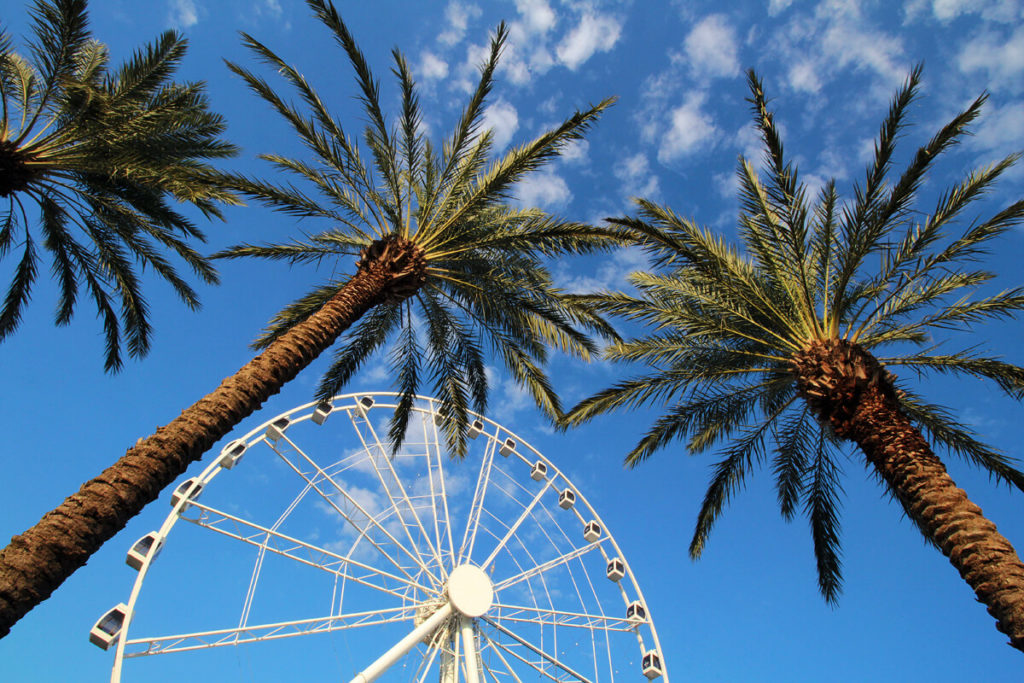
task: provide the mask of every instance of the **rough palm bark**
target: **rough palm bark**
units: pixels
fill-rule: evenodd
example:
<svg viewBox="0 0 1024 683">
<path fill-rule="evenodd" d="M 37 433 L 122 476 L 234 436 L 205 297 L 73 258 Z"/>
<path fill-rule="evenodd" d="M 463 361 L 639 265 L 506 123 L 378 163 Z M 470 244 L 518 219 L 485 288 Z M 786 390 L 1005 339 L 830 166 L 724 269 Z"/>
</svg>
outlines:
<svg viewBox="0 0 1024 683">
<path fill-rule="evenodd" d="M 911 519 L 945 555 L 997 621 L 997 628 L 1009 637 L 1011 646 L 1024 652 L 1024 566 L 1012 545 L 955 483 L 922 434 L 899 407 L 891 374 L 867 351 L 843 339 L 815 343 L 793 360 L 799 390 L 820 418 L 828 421 L 837 436 L 855 442 Z"/>
<path fill-rule="evenodd" d="M 373 306 L 385 300 L 410 296 L 424 280 L 426 263 L 419 248 L 404 238 L 392 237 L 376 241 L 363 255 L 355 275 L 317 312 L 275 341 L 263 352 L 171 422 L 128 450 L 124 456 L 18 537 L 0 552 L 0 637 L 6 636 L 13 624 L 53 592 L 96 551 L 206 451 L 328 348 L 339 335 Z"/>
<path fill-rule="evenodd" d="M 25 156 L 17 148 L 13 141 L 0 139 L 0 198 L 8 197 L 17 192 L 21 191 L 28 186 L 32 176 L 27 167 Z"/>
</svg>

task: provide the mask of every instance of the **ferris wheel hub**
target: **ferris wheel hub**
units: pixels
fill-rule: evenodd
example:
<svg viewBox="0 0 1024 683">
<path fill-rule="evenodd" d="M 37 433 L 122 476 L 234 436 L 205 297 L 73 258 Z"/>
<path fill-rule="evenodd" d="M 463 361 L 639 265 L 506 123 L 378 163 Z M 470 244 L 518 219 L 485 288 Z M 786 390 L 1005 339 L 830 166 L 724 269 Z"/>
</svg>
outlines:
<svg viewBox="0 0 1024 683">
<path fill-rule="evenodd" d="M 493 603 L 493 587 L 490 577 L 479 567 L 468 564 L 464 564 L 455 568 L 449 576 L 447 583 L 447 591 L 449 600 L 453 607 L 461 614 L 467 617 L 474 618 L 481 616 L 489 610 Z"/>
</svg>

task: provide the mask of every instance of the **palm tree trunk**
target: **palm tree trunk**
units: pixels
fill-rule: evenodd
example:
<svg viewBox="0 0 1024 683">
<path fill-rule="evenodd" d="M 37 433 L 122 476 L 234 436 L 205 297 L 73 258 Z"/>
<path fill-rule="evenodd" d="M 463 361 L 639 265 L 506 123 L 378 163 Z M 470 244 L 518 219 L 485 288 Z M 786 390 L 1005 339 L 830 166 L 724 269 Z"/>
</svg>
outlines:
<svg viewBox="0 0 1024 683">
<path fill-rule="evenodd" d="M 47 597 L 163 490 L 220 439 L 329 347 L 339 335 L 372 307 L 385 299 L 408 296 L 408 253 L 402 253 L 409 243 L 395 244 L 395 240 L 381 240 L 390 243 L 368 250 L 356 274 L 317 312 L 285 334 L 229 378 L 224 379 L 218 388 L 182 412 L 180 416 L 128 450 L 126 454 L 24 533 L 15 537 L 0 553 L 0 638 L 6 635 L 14 623 Z"/>
<path fill-rule="evenodd" d="M 877 386 L 871 386 L 862 393 L 843 436 L 856 442 L 902 504 L 908 515 L 941 550 L 997 621 L 997 628 L 1009 637 L 1011 646 L 1024 652 L 1024 566 L 1010 542 L 997 531 L 996 527 L 953 481 L 920 432 L 899 408 L 897 403 Z"/>
</svg>

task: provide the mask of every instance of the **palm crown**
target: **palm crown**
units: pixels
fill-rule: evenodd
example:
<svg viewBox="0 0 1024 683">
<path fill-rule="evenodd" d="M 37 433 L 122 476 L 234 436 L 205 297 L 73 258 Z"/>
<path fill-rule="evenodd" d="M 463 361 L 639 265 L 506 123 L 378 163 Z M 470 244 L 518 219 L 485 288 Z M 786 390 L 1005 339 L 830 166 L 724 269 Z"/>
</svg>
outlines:
<svg viewBox="0 0 1024 683">
<path fill-rule="evenodd" d="M 982 444 L 943 407 L 930 404 L 884 368 L 907 367 L 915 371 L 964 374 L 992 381 L 1015 398 L 1024 390 L 1024 369 L 972 349 L 941 353 L 929 343 L 929 333 L 1012 314 L 1024 307 L 1024 289 L 1018 288 L 972 300 L 961 293 L 993 278 L 992 273 L 967 267 L 994 238 L 1020 222 L 1024 209 L 1021 201 L 947 239 L 951 226 L 1016 159 L 1016 154 L 972 173 L 942 195 L 933 211 L 921 220 L 912 208 L 921 182 L 936 158 L 962 138 L 986 99 L 980 96 L 920 149 L 893 185 L 886 182 L 894 146 L 919 83 L 920 70 L 916 68 L 894 99 L 875 146 L 874 158 L 851 202 L 841 202 L 834 181 L 826 184 L 812 203 L 795 167 L 788 163 L 760 82 L 751 71 L 748 78 L 755 121 L 765 147 L 766 181 L 742 158 L 739 165 L 741 250 L 665 208 L 639 199 L 639 217 L 613 221 L 632 230 L 660 270 L 633 274 L 637 295 L 611 293 L 585 298 L 595 309 L 651 325 L 655 332 L 609 347 L 610 360 L 649 364 L 653 372 L 618 384 L 578 404 L 564 420 L 576 425 L 608 410 L 644 405 L 669 406 L 625 459 L 632 466 L 682 437 L 693 454 L 726 442 L 700 509 L 689 553 L 700 556 L 715 520 L 754 467 L 770 459 L 782 515 L 789 519 L 802 507 L 810 518 L 821 591 L 832 602 L 840 589 L 837 447 L 842 439 L 851 439 L 870 452 L 862 410 L 875 389 L 936 442 L 1024 491 L 1024 477 L 1007 457 Z M 916 511 L 914 499 L 884 479 L 918 526 L 928 526 Z"/>
<path fill-rule="evenodd" d="M 108 370 L 120 368 L 122 326 L 130 356 L 143 356 L 149 348 L 150 326 L 134 261 L 150 267 L 171 285 L 185 304 L 196 309 L 199 299 L 162 253 L 163 248 L 176 253 L 204 282 L 217 282 L 215 271 L 185 240 L 204 237 L 197 227 L 169 204 L 169 199 L 193 204 L 208 216 L 219 216 L 217 202 L 234 202 L 205 160 L 232 156 L 236 148 L 216 137 L 225 129 L 221 117 L 208 111 L 201 83 L 175 83 L 170 80 L 185 51 L 187 42 L 178 34 L 169 31 L 112 72 L 106 48 L 89 37 L 85 0 L 36 0 L 32 14 L 35 39 L 30 44 L 32 62 L 15 53 L 9 36 L 0 30 L 0 199 L 7 207 L 0 215 L 0 259 L 19 242 L 22 252 L 0 312 L 0 341 L 17 328 L 38 270 L 39 247 L 49 252 L 60 289 L 56 323 L 69 323 L 83 285 L 104 323 L 106 344 L 105 365 Z M 41 235 L 33 235 L 36 212 Z"/>
<path fill-rule="evenodd" d="M 318 389 L 319 398 L 330 399 L 373 353 L 395 339 L 389 360 L 401 391 L 400 406 L 389 430 L 395 448 L 401 443 L 419 383 L 428 376 L 442 407 L 448 443 L 463 452 L 468 409 L 484 410 L 487 398 L 486 351 L 493 351 L 548 415 L 559 415 L 560 404 L 542 368 L 549 344 L 578 357 L 587 357 L 595 348 L 579 327 L 612 334 L 595 315 L 560 296 L 542 262 L 545 256 L 607 247 L 616 242 L 615 232 L 563 220 L 534 208 L 517 208 L 506 203 L 515 182 L 558 155 L 565 145 L 579 138 L 611 100 L 577 113 L 556 128 L 492 161 L 492 131 L 481 129 L 485 102 L 507 31 L 498 26 L 478 84 L 449 138 L 439 152 L 423 134 L 415 84 L 402 53 L 393 51 L 402 104 L 398 124 L 392 129 L 381 110 L 379 88 L 360 50 L 331 4 L 313 0 L 308 2 L 346 51 L 354 68 L 369 123 L 364 136 L 368 156 L 329 113 L 316 91 L 297 71 L 253 37 L 244 36 L 245 44 L 282 75 L 300 96 L 309 116 L 284 100 L 261 77 L 233 63 L 228 66 L 288 121 L 317 160 L 309 162 L 268 154 L 262 157 L 299 179 L 316 194 L 251 178 L 238 178 L 237 189 L 291 215 L 327 219 L 331 227 L 304 240 L 272 245 L 240 245 L 220 253 L 216 257 L 257 257 L 307 263 L 359 255 L 361 267 L 382 258 L 391 259 L 399 284 L 347 333 Z M 280 312 L 254 346 L 262 349 L 317 310 L 345 286 L 345 279 L 327 281 Z"/>
</svg>

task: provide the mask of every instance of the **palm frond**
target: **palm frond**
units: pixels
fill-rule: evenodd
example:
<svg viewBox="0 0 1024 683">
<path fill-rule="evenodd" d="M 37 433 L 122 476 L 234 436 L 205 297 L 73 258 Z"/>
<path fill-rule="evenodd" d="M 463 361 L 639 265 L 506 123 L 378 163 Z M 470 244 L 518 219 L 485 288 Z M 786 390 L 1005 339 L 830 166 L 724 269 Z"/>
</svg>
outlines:
<svg viewBox="0 0 1024 683">
<path fill-rule="evenodd" d="M 840 471 L 838 465 L 830 455 L 825 434 L 819 431 L 813 461 L 807 481 L 806 506 L 811 525 L 818 576 L 819 589 L 826 601 L 831 604 L 837 603 L 842 584 L 840 549 L 839 495 L 842 490 L 839 480 Z"/>
</svg>

